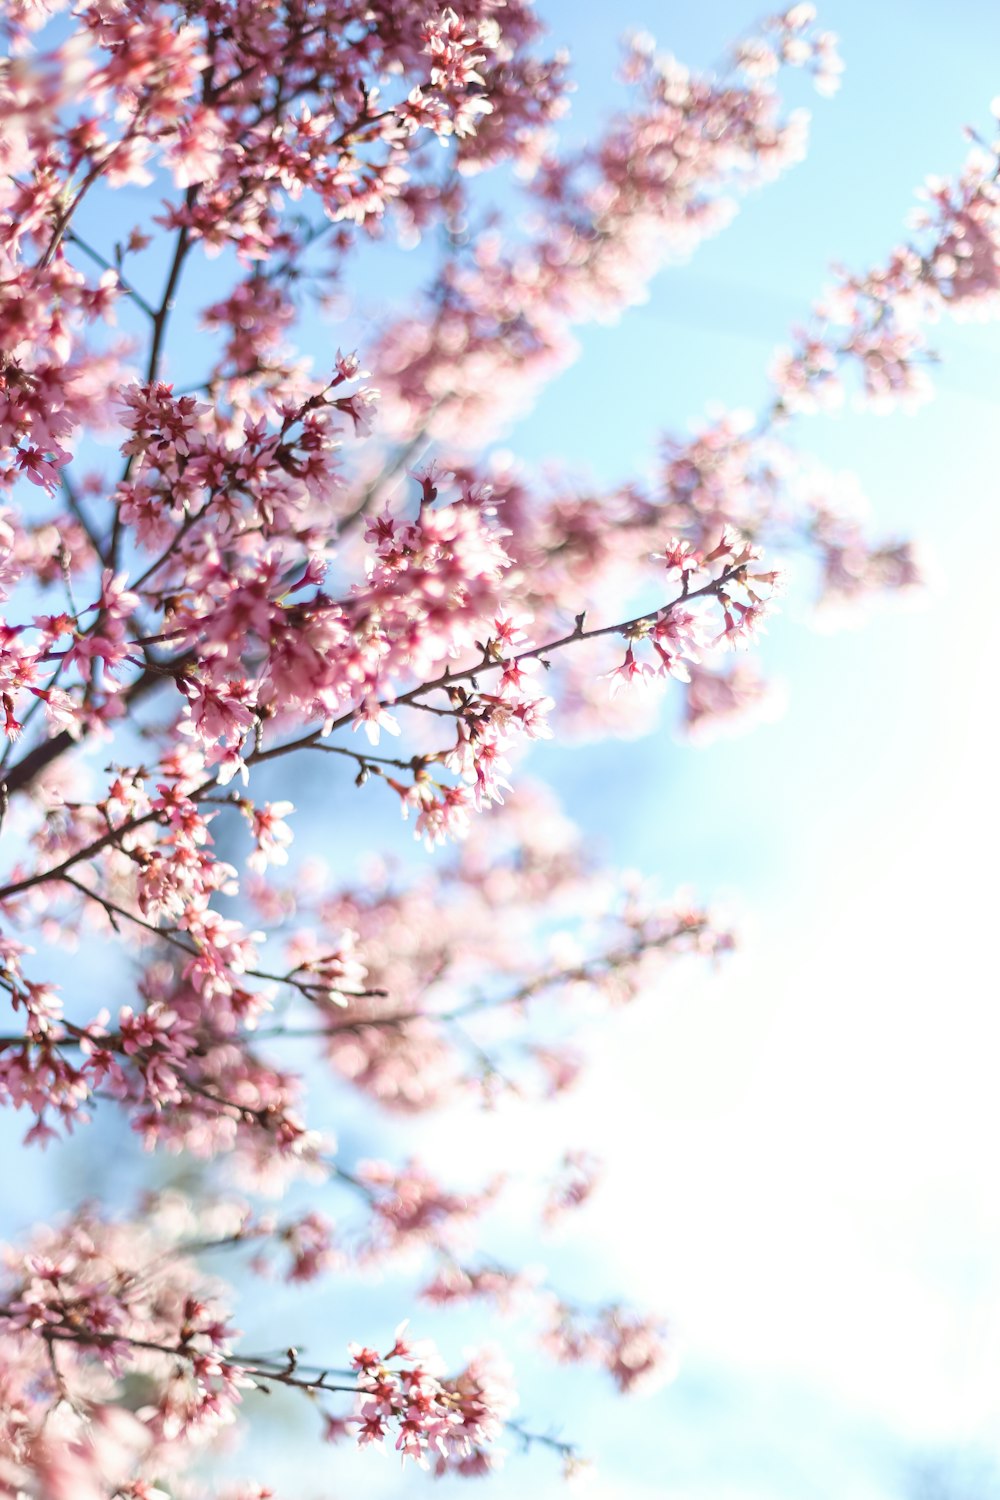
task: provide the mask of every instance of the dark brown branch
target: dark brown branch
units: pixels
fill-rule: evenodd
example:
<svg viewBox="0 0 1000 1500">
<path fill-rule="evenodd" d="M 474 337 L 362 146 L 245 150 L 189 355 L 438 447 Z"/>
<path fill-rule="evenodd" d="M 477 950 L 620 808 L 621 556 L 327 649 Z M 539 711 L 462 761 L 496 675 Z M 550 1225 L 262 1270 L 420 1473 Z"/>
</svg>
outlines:
<svg viewBox="0 0 1000 1500">
<path fill-rule="evenodd" d="M 525 650 L 509 658 L 502 658 L 486 652 L 475 665 L 454 672 L 448 669 L 438 676 L 390 699 L 381 700 L 378 706 L 387 708 L 414 705 L 426 694 L 474 679 L 484 673 L 532 659 L 540 660 L 544 666 L 549 655 L 572 644 L 613 635 L 624 635 L 645 625 L 651 625 L 682 603 L 716 594 L 727 584 L 746 575 L 747 564 L 741 563 L 724 569 L 722 574 L 697 590 L 684 590 L 668 603 L 624 621 L 591 629 L 585 628 L 585 613 L 576 616 L 573 630 L 559 638 Z M 315 747 L 330 733 L 353 722 L 357 711 L 353 709 L 334 720 L 325 730 L 316 729 L 294 740 L 254 752 L 248 759 L 247 764 L 258 764 L 297 750 Z"/>
</svg>

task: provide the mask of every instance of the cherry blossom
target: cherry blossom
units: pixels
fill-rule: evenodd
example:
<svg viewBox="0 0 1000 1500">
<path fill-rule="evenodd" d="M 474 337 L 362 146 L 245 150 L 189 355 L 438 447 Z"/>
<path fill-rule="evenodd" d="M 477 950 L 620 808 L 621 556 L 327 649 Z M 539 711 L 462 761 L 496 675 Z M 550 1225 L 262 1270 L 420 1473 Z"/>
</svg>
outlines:
<svg viewBox="0 0 1000 1500">
<path fill-rule="evenodd" d="M 695 741 L 766 712 L 774 699 L 756 650 L 794 568 L 832 609 L 920 587 L 919 552 L 907 538 L 870 531 L 861 496 L 799 449 L 809 412 L 850 400 L 879 410 L 933 394 L 929 329 L 939 317 L 994 318 L 1000 305 L 998 147 L 977 134 L 955 176 L 928 182 L 903 240 L 869 270 L 840 267 L 770 363 L 770 392 L 758 413 L 724 412 L 663 435 L 645 474 L 605 488 L 498 453 L 494 441 L 575 354 L 575 330 L 641 302 L 654 275 L 727 225 L 739 202 L 804 156 L 808 122 L 782 95 L 792 69 L 832 96 L 842 65 L 811 4 L 793 4 L 734 43 L 719 74 L 695 72 L 640 33 L 624 40 L 621 109 L 572 150 L 559 133 L 574 84 L 529 0 L 435 3 L 211 0 L 10 0 L 0 17 L 8 54 L 0 65 L 0 818 L 6 858 L 0 889 L 0 1103 L 22 1113 L 28 1153 L 108 1116 L 198 1184 L 125 1207 L 81 1204 L 4 1248 L 0 1316 L 0 1492 L 11 1497 L 143 1500 L 197 1492 L 196 1454 L 244 1421 L 244 1394 L 256 1388 L 309 1396 L 320 1438 L 386 1446 L 436 1474 L 488 1474 L 508 1448 L 542 1446 L 577 1468 L 575 1446 L 516 1416 L 513 1379 L 495 1348 L 441 1359 L 401 1329 L 337 1356 L 298 1347 L 257 1358 L 237 1328 L 236 1291 L 211 1258 L 295 1285 L 381 1273 L 410 1275 L 425 1314 L 465 1303 L 486 1315 L 527 1312 L 549 1357 L 599 1366 L 623 1394 L 655 1385 L 673 1370 L 674 1339 L 661 1319 L 618 1302 L 579 1305 L 533 1269 L 490 1254 L 490 1223 L 520 1188 L 497 1173 L 470 1180 L 391 1135 L 354 1150 L 354 1106 L 387 1126 L 461 1102 L 495 1110 L 560 1098 L 584 1069 L 595 1030 L 679 966 L 718 962 L 735 939 L 707 905 L 599 864 L 541 783 L 549 738 L 639 733 L 665 709 Z M 374 241 L 435 256 L 428 284 L 374 325 L 356 317 L 357 346 L 310 355 L 309 322 L 355 303 L 355 265 Z M 391 807 L 425 848 L 403 865 L 347 843 L 338 815 L 318 823 L 302 767 L 323 769 L 323 806 Z M 543 1226 L 590 1201 L 598 1159 L 572 1143 L 537 1202 Z M 98 996 L 62 958 L 87 946 L 108 980 Z M 302 831 L 335 855 L 302 858 Z M 251 1482 L 219 1495 L 265 1500 Z M 260 1205 L 291 1188 L 296 1206 Z"/>
</svg>

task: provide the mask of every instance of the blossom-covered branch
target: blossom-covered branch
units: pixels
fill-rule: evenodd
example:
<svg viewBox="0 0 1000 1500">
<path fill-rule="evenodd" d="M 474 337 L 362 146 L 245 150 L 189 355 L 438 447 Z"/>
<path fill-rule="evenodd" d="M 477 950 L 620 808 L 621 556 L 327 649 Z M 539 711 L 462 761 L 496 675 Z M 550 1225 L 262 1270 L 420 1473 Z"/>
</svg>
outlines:
<svg viewBox="0 0 1000 1500">
<path fill-rule="evenodd" d="M 87 1206 L 7 1252 L 0 1308 L 0 1492 L 48 1500 L 146 1500 L 183 1475 L 253 1387 L 309 1392 L 329 1437 L 384 1442 L 440 1473 L 481 1474 L 496 1464 L 502 1431 L 576 1462 L 571 1443 L 515 1419 L 503 1366 L 480 1354 L 452 1376 L 400 1332 L 386 1350 L 355 1346 L 346 1372 L 311 1365 L 295 1343 L 277 1356 L 241 1354 L 226 1291 L 200 1271 L 200 1254 L 252 1247 L 256 1267 L 298 1282 L 418 1255 L 425 1302 L 502 1307 L 531 1292 L 550 1355 L 601 1366 L 626 1393 L 669 1371 L 674 1346 L 663 1322 L 611 1298 L 587 1308 L 472 1244 L 504 1188 L 499 1178 L 461 1192 L 433 1164 L 337 1150 L 336 1082 L 392 1119 L 467 1098 L 558 1097 L 580 1073 L 588 1018 L 668 982 L 680 958 L 712 960 L 733 946 L 729 931 L 702 906 L 594 865 L 580 838 L 518 760 L 555 731 L 637 732 L 642 688 L 670 689 L 680 719 L 697 734 L 755 706 L 765 687 L 750 656 L 792 554 L 809 557 L 835 602 L 918 581 L 908 542 L 869 542 L 850 495 L 790 446 L 789 421 L 857 386 L 873 406 L 924 393 L 924 324 L 942 312 L 993 314 L 1000 272 L 996 147 L 979 139 L 956 183 L 933 183 L 914 238 L 867 275 L 844 273 L 773 367 L 773 393 L 757 419 L 716 418 L 689 439 L 666 438 L 658 478 L 601 493 L 482 451 L 574 353 L 574 329 L 635 304 L 659 269 L 725 226 L 740 194 L 773 178 L 804 154 L 807 122 L 780 94 L 797 68 L 831 95 L 841 64 L 811 4 L 795 3 L 737 43 L 718 75 L 692 72 L 641 35 L 627 40 L 621 74 L 627 103 L 577 149 L 559 140 L 572 82 L 528 0 L 470 0 L 455 9 L 405 0 L 80 0 L 9 0 L 0 19 L 9 52 L 0 64 L 0 793 L 1 1102 L 27 1112 L 29 1150 L 114 1105 L 146 1146 L 196 1158 L 210 1197 L 213 1161 L 256 1192 L 299 1178 L 353 1199 L 357 1221 L 344 1232 L 315 1205 L 286 1217 L 162 1196 L 132 1219 Z M 410 877 L 373 862 L 345 816 L 335 842 L 358 857 L 326 870 L 293 850 L 299 771 L 326 755 L 330 798 L 382 782 L 435 857 Z M 356 263 L 374 240 L 431 247 L 428 284 L 403 305 L 359 323 L 359 353 L 335 350 L 311 329 L 317 311 L 359 304 Z M 547 1227 L 591 1200 L 600 1166 L 587 1148 L 569 1147 L 544 1191 L 536 1218 Z M 132 962 L 104 966 L 101 993 L 60 957 L 85 943 Z"/>
</svg>

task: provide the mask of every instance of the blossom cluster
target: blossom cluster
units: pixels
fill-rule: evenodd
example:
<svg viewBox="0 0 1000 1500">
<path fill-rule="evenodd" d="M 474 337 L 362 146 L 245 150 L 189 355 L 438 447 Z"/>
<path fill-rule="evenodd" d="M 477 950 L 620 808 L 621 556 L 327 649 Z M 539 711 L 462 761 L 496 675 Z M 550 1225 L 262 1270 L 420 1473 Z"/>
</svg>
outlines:
<svg viewBox="0 0 1000 1500">
<path fill-rule="evenodd" d="M 917 406 L 931 395 L 933 355 L 924 329 L 947 311 L 961 320 L 994 318 L 1000 301 L 1000 189 L 998 185 L 999 142 L 976 139 L 956 180 L 928 179 L 911 220 L 917 239 L 897 246 L 883 264 L 860 276 L 839 268 L 835 284 L 815 306 L 813 324 L 797 331 L 796 342 L 777 356 L 772 371 L 777 406 L 785 414 L 834 407 L 843 402 L 853 375 L 863 402 L 875 409 Z"/>
<path fill-rule="evenodd" d="M 673 1376 L 676 1368 L 675 1353 L 669 1331 L 659 1320 L 612 1304 L 589 1313 L 559 1303 L 546 1336 L 546 1345 L 555 1358 L 564 1361 L 596 1363 L 606 1369 L 621 1392 L 649 1391 Z"/>
<path fill-rule="evenodd" d="M 394 1344 L 385 1355 L 358 1345 L 351 1346 L 352 1367 L 357 1370 L 360 1392 L 357 1422 L 359 1442 L 381 1444 L 388 1434 L 396 1433 L 395 1447 L 406 1456 L 442 1475 L 450 1470 L 469 1476 L 486 1474 L 495 1466 L 497 1451 L 494 1444 L 515 1401 L 506 1373 L 484 1356 L 473 1361 L 452 1379 L 441 1378 L 432 1357 L 405 1337 L 405 1326 L 396 1332 Z"/>
<path fill-rule="evenodd" d="M 523 409 L 536 389 L 574 354 L 572 327 L 595 318 L 607 318 L 642 297 L 645 285 L 667 257 L 683 257 L 732 219 L 735 193 L 776 176 L 804 154 L 807 117 L 800 111 L 783 118 L 773 83 L 754 60 L 751 42 L 737 52 L 735 77 L 698 76 L 641 33 L 627 40 L 621 70 L 635 100 L 632 107 L 610 121 L 600 140 L 572 155 L 554 150 L 551 138 L 537 144 L 528 188 L 533 214 L 523 242 L 510 240 L 492 225 L 473 237 L 444 266 L 421 311 L 394 323 L 375 351 L 389 423 L 405 432 L 424 428 L 465 447 L 471 428 L 488 434 L 499 418 Z M 778 65 L 808 68 L 826 93 L 837 74 L 835 38 L 816 30 L 808 6 L 796 5 L 774 23 L 787 38 L 774 56 Z"/>
<path fill-rule="evenodd" d="M 245 1390 L 297 1386 L 328 1402 L 331 1395 L 351 1398 L 343 1412 L 326 1411 L 327 1436 L 351 1433 L 363 1447 L 392 1433 L 403 1456 L 465 1474 L 485 1473 L 497 1460 L 496 1441 L 515 1400 L 507 1375 L 488 1355 L 478 1356 L 454 1376 L 447 1376 L 433 1346 L 411 1344 L 398 1329 L 394 1345 L 384 1356 L 355 1344 L 349 1348 L 350 1366 L 342 1372 L 312 1371 L 300 1364 L 293 1350 L 282 1360 L 241 1357 L 232 1350 L 236 1335 L 221 1299 L 226 1289 L 197 1269 L 196 1251 L 239 1241 L 247 1233 L 236 1205 L 218 1204 L 198 1226 L 215 1238 L 185 1241 L 183 1232 L 192 1228 L 181 1204 L 167 1197 L 147 1203 L 143 1219 L 110 1221 L 87 1209 L 62 1225 L 37 1232 L 26 1249 L 6 1249 L 0 1314 L 4 1399 L 0 1423 L 0 1481 L 6 1494 L 39 1493 L 56 1500 L 114 1494 L 142 1500 L 165 1492 L 153 1486 L 186 1462 L 190 1443 L 203 1443 L 233 1420 Z M 120 1404 L 125 1390 L 142 1394 L 129 1415 Z"/>
<path fill-rule="evenodd" d="M 28 1136 L 43 1140 L 85 1121 L 96 1095 L 117 1099 L 146 1144 L 210 1157 L 231 1152 L 246 1177 L 274 1183 L 292 1176 L 326 1175 L 334 1141 L 309 1122 L 300 1076 L 287 1062 L 290 1049 L 307 1041 L 335 1073 L 391 1111 L 426 1111 L 470 1091 L 491 1102 L 499 1089 L 545 1097 L 570 1084 L 579 1068 L 580 1018 L 594 1007 L 629 999 L 671 961 L 724 953 L 733 939 L 708 913 L 685 902 L 659 901 L 587 863 L 577 835 L 547 797 L 524 786 L 521 797 L 497 814 L 490 841 L 477 830 L 455 859 L 407 886 L 373 880 L 366 891 L 267 879 L 256 873 L 263 814 L 253 810 L 247 891 L 253 928 L 209 905 L 212 892 L 236 887 L 236 868 L 209 855 L 216 807 L 201 810 L 163 784 L 151 799 L 138 775 L 121 775 L 100 810 L 110 821 L 127 809 L 134 834 L 123 844 L 107 839 L 99 852 L 83 844 L 93 874 L 33 882 L 7 910 L 25 928 L 38 921 L 43 901 L 48 938 L 69 941 L 96 921 L 113 934 L 127 925 L 136 952 L 146 952 L 133 1002 L 74 1017 L 56 986 L 32 975 L 37 958 L 18 940 L 5 939 L 2 983 L 21 1029 L 0 1037 L 0 1097 L 36 1116 Z M 273 968 L 260 957 L 266 929 L 280 922 L 284 931 Z M 528 1038 L 510 1029 L 510 1018 L 531 1012 L 536 1022 Z M 245 825 L 246 800 L 239 792 L 225 804 L 229 815 Z M 156 846 L 157 813 L 167 820 L 167 844 Z M 268 839 L 281 821 L 268 815 Z"/>
</svg>

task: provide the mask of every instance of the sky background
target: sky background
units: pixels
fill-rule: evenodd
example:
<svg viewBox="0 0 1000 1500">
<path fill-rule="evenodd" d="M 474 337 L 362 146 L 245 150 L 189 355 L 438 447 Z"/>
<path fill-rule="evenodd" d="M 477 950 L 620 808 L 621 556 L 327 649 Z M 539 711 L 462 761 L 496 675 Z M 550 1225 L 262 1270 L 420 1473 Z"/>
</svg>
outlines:
<svg viewBox="0 0 1000 1500">
<path fill-rule="evenodd" d="M 558 1424 L 599 1462 L 588 1492 L 600 1500 L 990 1500 L 1000 1483 L 1000 1226 L 996 894 L 996 623 L 990 561 L 997 549 L 998 329 L 943 323 L 933 338 L 945 357 L 934 403 L 913 415 L 802 418 L 793 436 L 803 450 L 859 476 L 880 531 L 921 538 L 933 580 L 918 608 L 875 608 L 850 631 L 817 633 L 798 585 L 765 640 L 764 663 L 786 690 L 782 719 L 699 749 L 678 745 L 666 726 L 638 742 L 543 748 L 529 768 L 552 783 L 597 855 L 638 870 L 665 891 L 683 883 L 729 910 L 744 936 L 739 954 L 715 976 L 689 972 L 607 1024 L 588 1081 L 558 1112 L 504 1111 L 422 1123 L 406 1145 L 479 1179 L 489 1164 L 527 1165 L 563 1140 L 597 1149 L 609 1161 L 606 1186 L 551 1251 L 564 1283 L 593 1298 L 624 1293 L 671 1315 L 684 1353 L 677 1381 L 646 1401 L 617 1402 L 600 1376 L 538 1367 L 525 1329 L 511 1327 L 526 1422 Z M 922 178 L 961 166 L 963 123 L 989 128 L 989 102 L 1000 90 L 1000 6 L 828 0 L 820 18 L 840 35 L 847 69 L 839 97 L 813 101 L 794 79 L 791 95 L 814 112 L 808 160 L 747 200 L 732 227 L 655 282 L 649 301 L 611 326 L 582 331 L 580 357 L 501 444 L 532 465 L 570 455 L 576 472 L 605 484 L 653 470 L 659 433 L 690 431 L 713 401 L 752 409 L 762 403 L 769 355 L 823 287 L 831 260 L 860 269 L 879 262 L 898 239 Z M 620 96 L 611 78 L 616 34 L 634 23 L 691 65 L 708 67 L 755 18 L 751 5 L 539 0 L 556 40 L 571 47 L 579 86 L 566 136 L 587 134 Z M 422 1493 L 424 1481 L 386 1456 L 316 1453 L 311 1413 L 282 1407 L 235 1467 L 302 1498 Z M 409 1310 L 404 1292 L 376 1284 L 346 1293 L 333 1282 L 311 1294 L 259 1290 L 243 1324 L 281 1339 L 297 1324 L 326 1349 L 368 1327 L 375 1341 Z M 56 1152 L 9 1188 L 8 1222 L 19 1225 L 109 1175 L 99 1127 L 83 1151 Z M 490 1490 L 496 1500 L 563 1493 L 553 1462 L 513 1456 Z M 374 796 L 352 813 L 378 841 L 416 859 L 407 831 Z M 317 354 L 342 340 L 335 324 L 311 334 Z M 122 1156 L 115 1183 L 123 1191 L 136 1165 Z M 374 279 L 361 292 L 375 304 L 388 288 Z"/>
</svg>

